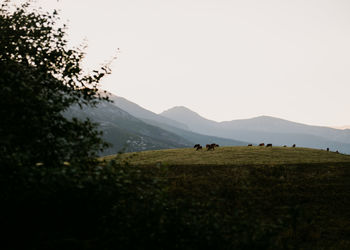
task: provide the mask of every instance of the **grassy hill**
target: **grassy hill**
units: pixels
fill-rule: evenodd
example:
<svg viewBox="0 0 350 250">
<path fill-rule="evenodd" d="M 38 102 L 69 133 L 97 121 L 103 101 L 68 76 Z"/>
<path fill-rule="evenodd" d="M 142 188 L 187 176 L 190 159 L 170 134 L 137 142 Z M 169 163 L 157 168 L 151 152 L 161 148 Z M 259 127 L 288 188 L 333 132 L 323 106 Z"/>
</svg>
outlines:
<svg viewBox="0 0 350 250">
<path fill-rule="evenodd" d="M 148 151 L 134 153 L 130 153 L 122 155 L 122 159 L 127 161 L 132 165 L 153 165 L 157 164 L 176 165 L 229 165 L 233 166 L 254 165 L 272 165 L 295 164 L 320 163 L 338 163 L 345 162 L 350 164 L 350 155 L 338 154 L 334 152 L 329 152 L 322 150 L 303 148 L 273 147 L 268 147 L 270 148 L 255 146 L 251 147 L 243 146 L 236 146 L 234 147 L 219 147 L 212 151 L 208 151 L 205 149 L 197 151 L 192 148 L 175 149 Z M 108 156 L 104 159 L 111 159 L 115 156 Z"/>
<path fill-rule="evenodd" d="M 196 151 L 192 148 L 149 151 L 119 155 L 119 160 L 128 162 L 135 169 L 149 178 L 145 183 L 163 183 L 161 188 L 151 189 L 151 193 L 162 190 L 166 205 L 160 210 L 159 217 L 153 224 L 154 229 L 167 225 L 166 233 L 157 236 L 166 242 L 176 249 L 298 249 L 310 250 L 331 249 L 337 250 L 350 249 L 350 156 L 319 150 L 303 148 L 263 147 L 238 147 L 221 147 L 211 151 Z M 109 163 L 115 156 L 104 157 Z M 143 226 L 138 225 L 142 231 Z"/>
</svg>

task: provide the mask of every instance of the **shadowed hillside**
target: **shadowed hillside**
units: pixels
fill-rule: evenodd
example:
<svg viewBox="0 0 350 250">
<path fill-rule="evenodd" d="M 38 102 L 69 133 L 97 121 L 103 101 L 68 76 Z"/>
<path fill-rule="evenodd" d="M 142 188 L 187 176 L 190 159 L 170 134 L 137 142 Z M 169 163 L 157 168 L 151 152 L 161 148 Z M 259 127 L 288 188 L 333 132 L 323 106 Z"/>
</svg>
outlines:
<svg viewBox="0 0 350 250">
<path fill-rule="evenodd" d="M 121 150 L 128 152 L 156 149 L 179 148 L 192 146 L 192 143 L 181 137 L 158 127 L 153 126 L 138 119 L 111 103 L 104 103 L 95 108 L 91 108 L 85 107 L 82 111 L 77 107 L 73 107 L 67 112 L 67 116 L 71 117 L 74 116 L 80 118 L 88 117 L 94 122 L 98 123 L 100 128 L 104 133 L 104 139 L 113 145 L 102 153 L 105 155 L 114 154 Z"/>
</svg>

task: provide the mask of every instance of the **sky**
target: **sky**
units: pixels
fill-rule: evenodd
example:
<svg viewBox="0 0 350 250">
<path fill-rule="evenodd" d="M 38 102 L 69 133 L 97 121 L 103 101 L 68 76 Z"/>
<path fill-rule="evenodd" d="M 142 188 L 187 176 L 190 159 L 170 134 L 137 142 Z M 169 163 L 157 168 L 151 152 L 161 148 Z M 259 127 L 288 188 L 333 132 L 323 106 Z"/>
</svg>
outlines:
<svg viewBox="0 0 350 250">
<path fill-rule="evenodd" d="M 249 118 L 262 115 L 267 115 L 312 125 L 333 126 L 350 125 L 350 1 L 346 0 L 165 0 L 38 0 L 36 4 L 48 10 L 53 8 L 60 9 L 62 18 L 68 26 L 68 38 L 72 46 L 76 46 L 86 40 L 88 45 L 85 65 L 87 69 L 94 69 L 117 54 L 117 58 L 112 65 L 113 73 L 102 81 L 101 87 L 115 94 L 126 98 L 154 112 L 159 113 L 174 106 L 185 106 L 211 120 L 222 121 Z"/>
</svg>

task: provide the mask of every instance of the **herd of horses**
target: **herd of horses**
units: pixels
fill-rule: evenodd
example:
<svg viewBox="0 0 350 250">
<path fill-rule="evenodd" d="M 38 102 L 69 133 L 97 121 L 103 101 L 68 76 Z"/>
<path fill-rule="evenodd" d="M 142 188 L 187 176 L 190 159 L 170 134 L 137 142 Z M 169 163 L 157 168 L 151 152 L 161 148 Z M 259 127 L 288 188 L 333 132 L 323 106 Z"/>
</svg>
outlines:
<svg viewBox="0 0 350 250">
<path fill-rule="evenodd" d="M 213 150 L 217 147 L 219 147 L 219 145 L 217 144 L 214 143 L 210 144 L 206 144 L 206 147 L 207 151 L 212 150 Z M 199 144 L 197 144 L 193 146 L 195 147 L 193 148 L 196 148 L 196 151 L 201 150 L 204 148 Z M 263 147 L 265 146 L 265 144 L 265 143 L 261 143 L 259 144 L 258 145 L 258 146 Z M 270 143 L 268 144 L 266 144 L 266 146 L 267 147 L 272 147 L 272 144 Z M 292 147 L 295 148 L 296 146 L 296 144 L 293 144 Z M 253 144 L 248 144 L 248 146 L 253 146 Z M 329 148 L 327 148 L 326 151 L 329 152 Z M 287 147 L 287 145 L 282 146 L 285 147 Z M 336 153 L 339 153 L 337 149 Z"/>
<path fill-rule="evenodd" d="M 207 151 L 212 150 L 213 150 L 217 147 L 219 147 L 219 145 L 214 143 L 210 144 L 206 144 L 206 147 Z M 196 150 L 202 150 L 203 148 L 200 144 L 196 144 L 195 146 L 194 144 L 194 148 L 196 148 Z M 257 146 L 265 146 L 265 143 L 261 143 Z M 272 144 L 266 144 L 266 147 L 272 147 Z M 248 144 L 248 146 L 253 146 L 253 144 Z M 292 147 L 296 147 L 295 143 L 294 145 L 293 143 Z M 285 144 L 284 147 L 287 147 Z"/>
<path fill-rule="evenodd" d="M 206 144 L 206 147 L 207 151 L 212 150 L 213 150 L 217 147 L 219 147 L 219 145 L 214 143 L 210 144 Z M 200 144 L 196 144 L 195 146 L 194 144 L 194 148 L 196 148 L 196 150 L 202 150 L 203 148 Z"/>
</svg>

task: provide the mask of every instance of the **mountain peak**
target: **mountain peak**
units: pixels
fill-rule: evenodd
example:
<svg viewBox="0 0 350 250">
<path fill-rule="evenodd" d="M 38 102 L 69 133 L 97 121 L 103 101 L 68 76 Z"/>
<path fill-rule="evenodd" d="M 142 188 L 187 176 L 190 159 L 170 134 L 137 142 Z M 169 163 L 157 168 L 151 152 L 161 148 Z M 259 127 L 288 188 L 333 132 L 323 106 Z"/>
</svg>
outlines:
<svg viewBox="0 0 350 250">
<path fill-rule="evenodd" d="M 175 106 L 171 108 L 162 112 L 161 115 L 165 114 L 166 113 L 187 113 L 199 115 L 197 113 L 184 106 Z"/>
<path fill-rule="evenodd" d="M 161 115 L 176 121 L 181 121 L 187 125 L 190 129 L 194 131 L 198 131 L 198 128 L 204 123 L 208 123 L 213 125 L 217 124 L 217 122 L 209 120 L 201 116 L 197 113 L 184 106 L 176 106 L 174 107 L 169 109 L 159 114 Z"/>
<path fill-rule="evenodd" d="M 285 120 L 283 119 L 271 116 L 265 115 L 261 115 L 253 118 L 252 119 L 267 120 Z"/>
</svg>

